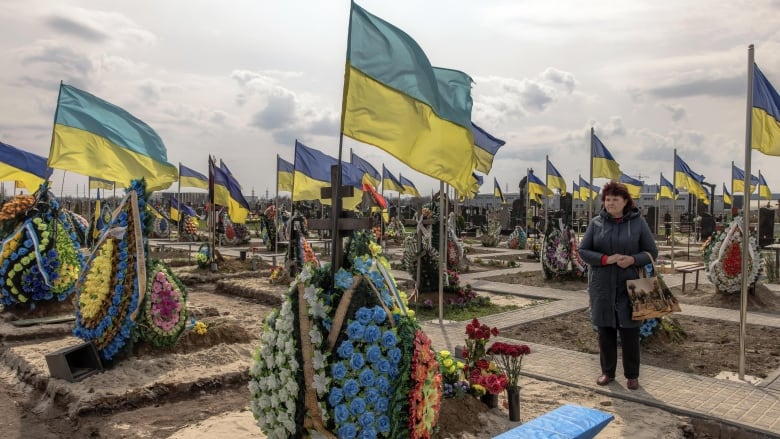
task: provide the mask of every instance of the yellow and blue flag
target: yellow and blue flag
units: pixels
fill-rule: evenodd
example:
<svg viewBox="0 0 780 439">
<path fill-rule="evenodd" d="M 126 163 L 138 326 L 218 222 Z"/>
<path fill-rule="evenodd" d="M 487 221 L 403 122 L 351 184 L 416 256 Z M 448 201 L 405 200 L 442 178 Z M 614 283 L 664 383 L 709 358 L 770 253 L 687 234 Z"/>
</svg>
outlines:
<svg viewBox="0 0 780 439">
<path fill-rule="evenodd" d="M 321 188 L 332 187 L 331 178 L 331 168 L 339 163 L 337 159 L 305 145 L 296 140 L 295 151 L 293 192 L 292 197 L 294 201 L 313 200 L 318 200 L 325 205 L 331 205 L 331 198 L 323 199 L 321 195 Z M 342 162 L 342 186 L 351 186 L 357 189 L 352 197 L 342 197 L 343 208 L 349 210 L 355 210 L 362 200 L 362 180 L 363 172 L 351 163 Z"/>
<path fill-rule="evenodd" d="M 594 185 L 591 185 L 585 180 L 580 176 L 579 186 L 580 196 L 580 200 L 586 201 L 590 199 L 597 199 L 600 191 L 600 188 Z"/>
<path fill-rule="evenodd" d="M 734 193 L 744 193 L 745 185 L 744 186 L 745 175 L 745 171 L 737 167 L 732 163 L 732 189 Z M 750 182 L 749 193 L 753 193 L 758 185 L 759 181 L 758 177 L 751 174 L 750 178 Z"/>
<path fill-rule="evenodd" d="M 696 173 L 677 155 L 675 155 L 675 178 L 676 188 L 681 189 L 685 189 L 699 199 L 703 200 L 708 199 L 707 194 L 702 183 L 705 178 L 701 175 Z"/>
<path fill-rule="evenodd" d="M 43 183 L 48 179 L 51 173 L 51 169 L 47 165 L 47 159 L 41 156 L 28 152 L 7 144 L 0 142 L 0 181 L 17 181 L 23 185 L 29 192 L 35 192 L 39 187 Z"/>
<path fill-rule="evenodd" d="M 362 171 L 364 172 L 363 181 L 371 184 L 374 188 L 378 188 L 381 182 L 382 178 L 379 172 L 367 161 L 363 159 L 356 154 L 350 150 L 351 155 L 350 162 Z"/>
<path fill-rule="evenodd" d="M 406 178 L 402 175 L 400 175 L 400 182 L 403 188 L 403 194 L 407 195 L 411 195 L 419 198 L 420 194 L 416 188 L 413 182 Z"/>
<path fill-rule="evenodd" d="M 93 177 L 88 177 L 89 190 L 95 189 L 114 190 L 115 186 L 114 182 L 105 180 L 99 178 Z"/>
<path fill-rule="evenodd" d="M 728 191 L 725 185 L 725 183 L 723 183 L 723 200 L 724 204 L 728 204 L 730 206 L 734 205 L 733 204 L 733 200 L 731 195 Z"/>
<path fill-rule="evenodd" d="M 547 158 L 546 174 L 547 186 L 551 189 L 559 189 L 561 194 L 565 194 L 567 191 L 567 186 L 563 177 L 552 163 Z"/>
<path fill-rule="evenodd" d="M 471 125 L 471 130 L 474 140 L 475 170 L 488 175 L 491 171 L 494 158 L 498 151 L 506 142 L 493 136 L 472 122 Z"/>
<path fill-rule="evenodd" d="M 780 156 L 780 95 L 754 63 L 753 91 L 753 102 L 751 128 L 751 147 L 760 151 L 767 155 Z"/>
<path fill-rule="evenodd" d="M 592 134 L 592 138 L 593 158 L 592 156 L 593 171 L 592 178 L 606 178 L 617 181 L 622 173 L 618 164 L 602 142 L 595 134 Z"/>
<path fill-rule="evenodd" d="M 461 93 L 472 80 L 462 72 L 457 79 L 465 84 L 452 85 L 453 96 L 442 96 L 438 77 L 424 52 L 410 36 L 391 24 L 369 13 L 353 2 L 351 8 L 347 56 L 348 64 L 342 130 L 343 134 L 354 139 L 383 149 L 415 170 L 448 183 L 464 195 L 472 189 L 472 172 L 474 168 L 474 140 L 471 131 L 471 99 Z"/>
<path fill-rule="evenodd" d="M 244 197 L 239 184 L 224 168 L 218 167 L 210 159 L 209 163 L 210 171 L 213 181 L 214 203 L 227 207 L 228 212 L 231 222 L 238 224 L 245 224 L 250 208 L 249 204 Z"/>
<path fill-rule="evenodd" d="M 182 213 L 186 215 L 198 218 L 197 214 L 193 208 L 183 203 L 179 203 L 179 201 L 173 196 L 170 203 L 170 218 L 174 221 L 180 221 L 180 214 Z"/>
<path fill-rule="evenodd" d="M 624 174 L 621 174 L 619 182 L 624 184 L 628 190 L 631 197 L 638 200 L 640 197 L 642 188 L 644 183 L 642 181 L 633 178 Z"/>
<path fill-rule="evenodd" d="M 537 202 L 541 202 L 541 197 L 546 197 L 548 198 L 554 196 L 553 191 L 548 188 L 533 172 L 528 172 L 528 188 L 529 196 L 536 200 Z"/>
<path fill-rule="evenodd" d="M 131 180 L 145 178 L 147 191 L 166 189 L 179 178 L 176 167 L 168 162 L 166 148 L 162 140 L 152 128 L 125 110 L 93 95 L 68 85 L 61 84 L 55 116 L 52 143 L 48 161 L 50 167 L 116 182 L 121 186 L 128 187 Z"/>
<path fill-rule="evenodd" d="M 770 200 L 772 199 L 772 194 L 770 189 L 768 186 L 766 180 L 759 170 L 759 179 L 758 188 L 759 188 L 758 192 L 759 198 Z"/>
<path fill-rule="evenodd" d="M 209 181 L 207 176 L 195 170 L 185 166 L 179 163 L 179 187 L 191 187 L 195 188 L 208 189 Z"/>
<path fill-rule="evenodd" d="M 496 178 L 494 176 L 494 196 L 500 199 L 502 204 L 506 204 L 506 200 L 503 194 L 499 184 Z"/>
<path fill-rule="evenodd" d="M 581 200 L 580 191 L 579 185 L 575 182 L 573 180 L 573 186 L 572 195 L 573 199 Z"/>
<path fill-rule="evenodd" d="M 404 192 L 403 186 L 397 178 L 383 165 L 383 179 L 382 181 L 383 191 L 387 190 L 399 192 L 399 194 Z"/>
<path fill-rule="evenodd" d="M 679 190 L 675 188 L 671 182 L 663 176 L 661 172 L 660 177 L 659 191 L 656 195 L 656 201 L 662 198 L 673 199 L 679 199 Z"/>
<path fill-rule="evenodd" d="M 288 162 L 283 159 L 277 154 L 277 190 L 280 191 L 293 192 L 294 165 Z"/>
</svg>

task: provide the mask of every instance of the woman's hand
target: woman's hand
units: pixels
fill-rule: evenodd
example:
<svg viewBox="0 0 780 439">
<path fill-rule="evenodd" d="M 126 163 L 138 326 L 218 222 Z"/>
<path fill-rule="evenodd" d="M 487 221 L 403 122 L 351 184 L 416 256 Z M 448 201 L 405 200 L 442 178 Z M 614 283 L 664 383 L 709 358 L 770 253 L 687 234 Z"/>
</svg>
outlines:
<svg viewBox="0 0 780 439">
<path fill-rule="evenodd" d="M 633 256 L 625 255 L 615 255 L 618 256 L 617 261 L 618 262 L 616 262 L 620 268 L 627 268 L 633 266 L 635 263 L 635 259 Z"/>
</svg>

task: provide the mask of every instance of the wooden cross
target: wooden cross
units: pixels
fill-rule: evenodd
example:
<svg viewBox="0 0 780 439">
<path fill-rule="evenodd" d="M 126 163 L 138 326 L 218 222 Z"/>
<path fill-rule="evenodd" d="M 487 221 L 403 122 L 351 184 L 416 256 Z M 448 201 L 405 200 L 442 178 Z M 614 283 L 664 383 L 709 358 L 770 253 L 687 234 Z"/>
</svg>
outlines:
<svg viewBox="0 0 780 439">
<path fill-rule="evenodd" d="M 321 199 L 332 199 L 331 216 L 329 219 L 312 219 L 307 221 L 309 229 L 314 230 L 331 230 L 333 242 L 331 248 L 332 252 L 331 256 L 332 260 L 331 266 L 333 274 L 340 268 L 343 257 L 343 238 L 349 235 L 356 230 L 366 230 L 370 229 L 370 218 L 344 218 L 343 213 L 341 199 L 344 197 L 353 197 L 355 187 L 349 186 L 340 186 L 336 197 L 333 196 L 333 188 L 339 180 L 340 166 L 336 165 L 331 167 L 331 177 L 332 187 L 321 188 Z"/>
</svg>

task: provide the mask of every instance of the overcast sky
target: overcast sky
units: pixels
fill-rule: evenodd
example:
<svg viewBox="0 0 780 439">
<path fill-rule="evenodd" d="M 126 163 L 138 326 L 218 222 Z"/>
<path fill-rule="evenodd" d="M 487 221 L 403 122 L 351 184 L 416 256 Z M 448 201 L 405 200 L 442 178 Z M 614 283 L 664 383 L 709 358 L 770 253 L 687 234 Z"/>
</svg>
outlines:
<svg viewBox="0 0 780 439">
<path fill-rule="evenodd" d="M 592 126 L 627 175 L 657 184 L 661 172 L 671 180 L 673 173 L 673 150 L 721 193 L 721 182 L 729 185 L 732 160 L 743 169 L 744 158 L 748 44 L 756 45 L 756 62 L 776 88 L 780 88 L 780 0 L 659 0 L 655 1 L 489 0 L 362 0 L 359 5 L 404 30 L 421 45 L 433 65 L 461 70 L 474 77 L 472 121 L 506 141 L 481 192 L 490 193 L 494 176 L 506 191 L 514 192 L 529 166 L 543 179 L 546 154 L 570 184 L 581 175 L 588 179 L 589 131 Z M 0 141 L 48 157 L 58 86 L 61 80 L 121 106 L 152 126 L 167 145 L 168 159 L 206 173 L 208 153 L 223 159 L 249 195 L 274 195 L 276 153 L 291 162 L 295 140 L 337 156 L 349 9 L 347 0 L 118 1 L 114 0 L 0 0 L 0 97 Z M 383 151 L 345 138 L 344 155 L 348 158 L 350 148 L 380 169 L 383 163 L 393 172 L 410 178 L 423 193 L 438 187 L 438 182 L 406 167 Z M 774 193 L 780 192 L 780 158 L 752 153 L 753 174 L 761 169 Z M 88 179 L 67 173 L 64 193 L 79 191 Z M 63 185 L 61 170 L 53 177 L 56 194 Z"/>
</svg>

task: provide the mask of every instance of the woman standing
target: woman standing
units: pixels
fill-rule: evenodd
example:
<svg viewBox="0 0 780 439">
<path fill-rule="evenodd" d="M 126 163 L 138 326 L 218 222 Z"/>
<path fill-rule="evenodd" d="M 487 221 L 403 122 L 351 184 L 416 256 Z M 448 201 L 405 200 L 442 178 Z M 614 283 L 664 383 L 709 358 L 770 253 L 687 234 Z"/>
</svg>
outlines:
<svg viewBox="0 0 780 439">
<path fill-rule="evenodd" d="M 636 207 L 625 185 L 617 182 L 611 182 L 602 187 L 601 196 L 603 206 L 601 212 L 591 220 L 580 246 L 580 255 L 585 262 L 590 265 L 589 294 L 593 325 L 598 327 L 600 358 L 602 374 L 597 380 L 597 385 L 607 385 L 615 379 L 617 362 L 618 330 L 621 338 L 623 370 L 628 389 L 635 390 L 640 386 L 638 382 L 640 361 L 639 328 L 642 322 L 631 320 L 632 312 L 625 281 L 638 278 L 640 268 L 651 262 L 649 254 L 655 259 L 658 252 L 655 240 L 647 224 Z"/>
</svg>

